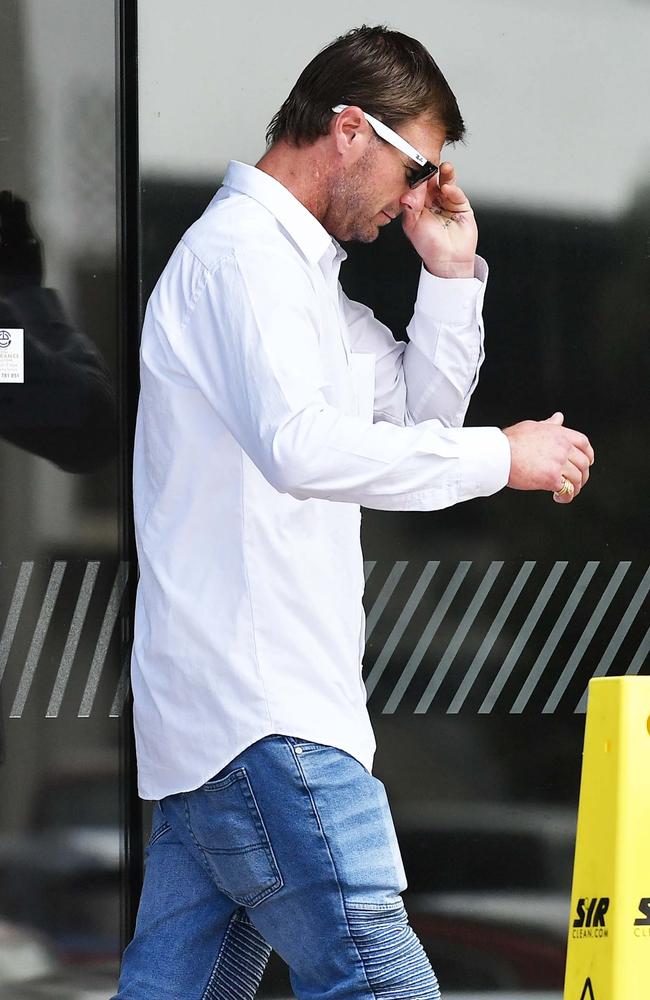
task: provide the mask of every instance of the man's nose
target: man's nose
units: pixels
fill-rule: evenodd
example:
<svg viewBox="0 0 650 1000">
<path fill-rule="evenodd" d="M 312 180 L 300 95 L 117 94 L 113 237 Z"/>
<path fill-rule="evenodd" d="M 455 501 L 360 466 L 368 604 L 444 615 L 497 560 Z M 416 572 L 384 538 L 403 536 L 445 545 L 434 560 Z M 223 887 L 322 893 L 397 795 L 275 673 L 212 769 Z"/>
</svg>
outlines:
<svg viewBox="0 0 650 1000">
<path fill-rule="evenodd" d="M 402 195 L 399 200 L 402 209 L 407 206 L 416 211 L 421 211 L 424 205 L 426 194 L 426 185 L 424 183 L 415 188 L 408 188 Z"/>
</svg>

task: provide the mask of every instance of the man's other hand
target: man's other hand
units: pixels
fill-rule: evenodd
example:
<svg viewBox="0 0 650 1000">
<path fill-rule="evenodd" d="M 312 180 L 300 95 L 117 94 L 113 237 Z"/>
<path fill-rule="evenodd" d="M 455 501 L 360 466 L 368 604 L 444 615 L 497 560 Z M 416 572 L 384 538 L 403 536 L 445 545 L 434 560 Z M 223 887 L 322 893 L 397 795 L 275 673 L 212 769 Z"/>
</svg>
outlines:
<svg viewBox="0 0 650 1000">
<path fill-rule="evenodd" d="M 454 166 L 447 161 L 441 164 L 438 173 L 427 182 L 407 192 L 400 200 L 402 208 L 402 224 L 405 233 L 422 259 L 427 270 L 440 277 L 474 277 L 474 259 L 478 237 L 476 221 L 468 198 L 457 184 Z"/>
<path fill-rule="evenodd" d="M 576 497 L 589 478 L 589 469 L 594 460 L 594 452 L 588 439 L 584 434 L 563 426 L 563 413 L 557 412 L 544 421 L 524 421 L 504 429 L 511 448 L 511 468 L 508 486 L 514 489 L 527 490 L 547 490 L 553 493 L 553 499 L 560 503 L 569 503 Z M 564 483 L 572 484 L 573 490 Z"/>
</svg>

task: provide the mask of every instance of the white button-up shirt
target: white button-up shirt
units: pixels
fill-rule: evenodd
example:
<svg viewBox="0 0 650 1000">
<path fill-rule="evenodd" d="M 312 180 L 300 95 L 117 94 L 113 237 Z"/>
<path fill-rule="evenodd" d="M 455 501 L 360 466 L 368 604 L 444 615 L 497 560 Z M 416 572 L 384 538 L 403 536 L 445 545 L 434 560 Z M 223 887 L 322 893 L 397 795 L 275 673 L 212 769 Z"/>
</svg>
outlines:
<svg viewBox="0 0 650 1000">
<path fill-rule="evenodd" d="M 233 162 L 217 195 L 176 247 L 149 300 L 142 334 L 141 383 L 134 460 L 134 502 L 139 571 L 132 670 L 140 795 L 148 800 L 200 786 L 252 742 L 276 732 L 341 747 L 371 769 L 375 745 L 362 677 L 364 572 L 360 540 L 360 505 L 385 510 L 433 510 L 502 489 L 509 476 L 510 446 L 499 428 L 460 428 L 483 359 L 481 312 L 486 268 L 477 257 L 476 278 L 442 280 L 423 270 L 407 344 L 397 341 L 366 307 L 348 299 L 337 280 L 344 252 L 308 210 L 279 182 L 253 167 Z"/>
</svg>

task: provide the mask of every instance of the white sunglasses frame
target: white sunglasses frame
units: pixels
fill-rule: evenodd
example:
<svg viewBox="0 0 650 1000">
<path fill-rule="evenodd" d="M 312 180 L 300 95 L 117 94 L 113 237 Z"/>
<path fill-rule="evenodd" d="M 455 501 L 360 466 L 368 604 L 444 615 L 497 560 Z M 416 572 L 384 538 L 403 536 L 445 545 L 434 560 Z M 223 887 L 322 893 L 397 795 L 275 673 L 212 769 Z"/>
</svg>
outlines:
<svg viewBox="0 0 650 1000">
<path fill-rule="evenodd" d="M 429 176 L 433 176 L 438 172 L 438 168 L 433 164 L 422 154 L 392 129 L 368 113 L 360 109 L 365 118 L 376 133 L 378 135 L 417 163 L 422 167 L 428 164 L 435 168 Z M 332 108 L 333 112 L 338 114 L 350 106 L 346 104 L 339 104 Z"/>
</svg>

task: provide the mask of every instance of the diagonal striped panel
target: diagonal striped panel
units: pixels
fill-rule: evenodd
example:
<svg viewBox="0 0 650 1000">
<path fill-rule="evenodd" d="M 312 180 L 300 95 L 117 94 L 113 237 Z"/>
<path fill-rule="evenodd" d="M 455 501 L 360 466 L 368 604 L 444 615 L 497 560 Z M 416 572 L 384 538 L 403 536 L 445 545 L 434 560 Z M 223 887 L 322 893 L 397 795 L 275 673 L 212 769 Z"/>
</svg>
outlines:
<svg viewBox="0 0 650 1000">
<path fill-rule="evenodd" d="M 530 637 L 568 564 L 566 561 L 556 562 L 525 621 L 479 710 L 480 714 L 490 713 L 510 676 Z"/>
<path fill-rule="evenodd" d="M 70 709 L 70 696 L 80 698 L 82 687 L 86 694 L 86 706 L 101 677 L 104 660 L 111 663 L 111 672 L 115 672 L 114 653 L 118 651 L 121 639 L 112 637 L 119 612 L 126 564 L 122 564 L 109 596 L 107 585 L 115 576 L 115 560 L 106 560 L 103 574 L 101 561 L 65 561 L 22 562 L 14 570 L 6 564 L 1 564 L 0 591 L 0 608 L 8 606 L 0 637 L 0 657 L 4 703 L 12 706 L 7 717 L 11 719 L 34 718 L 35 711 L 47 718 L 58 718 L 67 701 Z M 102 694 L 101 713 L 109 712 Z M 110 660 L 105 660 L 111 647 Z"/>
<path fill-rule="evenodd" d="M 78 718 L 86 718 L 90 716 L 112 634 L 117 620 L 128 577 L 128 563 L 122 561 L 117 570 L 115 579 L 102 624 L 78 714 Z"/>
<path fill-rule="evenodd" d="M 3 677 L 20 617 L 34 565 L 33 560 L 22 563 L 16 583 L 0 641 L 0 682 Z"/>
<path fill-rule="evenodd" d="M 441 568 L 440 562 L 378 561 L 364 562 L 368 609 L 367 635 L 375 637 L 366 650 L 369 704 L 376 711 L 424 714 L 436 705 L 442 691 L 448 692 L 450 715 L 464 709 L 482 714 L 493 711 L 508 685 L 514 714 L 533 707 L 545 714 L 572 708 L 590 676 L 601 676 L 611 671 L 633 675 L 647 671 L 650 646 L 647 598 L 650 587 L 650 570 L 625 561 L 608 568 L 594 561 L 582 566 L 559 561 L 544 570 L 536 563 L 455 563 Z M 129 695 L 129 655 L 116 629 L 123 611 L 128 565 L 93 562 L 18 563 L 13 571 L 2 564 L 2 584 L 6 611 L 0 621 L 0 677 L 11 708 L 9 718 L 23 721 L 41 705 L 46 718 L 57 718 L 76 701 L 74 717 L 121 717 Z M 407 708 L 404 695 L 416 688 L 417 700 Z"/>
<path fill-rule="evenodd" d="M 439 565 L 439 562 L 428 562 L 421 574 L 395 625 L 389 635 L 366 681 L 366 689 L 370 697 L 380 679 L 393 653 L 403 636 Z"/>
<path fill-rule="evenodd" d="M 57 718 L 59 713 L 86 617 L 100 565 L 98 561 L 92 561 L 87 564 L 72 618 L 61 660 L 54 683 L 46 715 L 49 718 Z"/>
<path fill-rule="evenodd" d="M 581 566 L 558 560 L 533 587 L 535 562 L 503 566 L 497 574 L 494 563 L 479 576 L 477 567 L 466 577 L 468 564 L 459 563 L 449 586 L 438 602 L 423 633 L 415 632 L 413 600 L 408 601 L 409 628 L 393 629 L 393 640 L 384 647 L 373 665 L 368 648 L 365 661 L 373 681 L 369 696 L 377 691 L 376 665 L 379 660 L 385 680 L 392 680 L 382 707 L 369 698 L 370 707 L 386 715 L 404 709 L 404 695 L 410 687 L 418 687 L 419 699 L 411 712 L 424 715 L 434 704 L 438 693 L 457 685 L 456 694 L 450 694 L 449 714 L 456 714 L 466 702 L 470 692 L 480 684 L 486 691 L 477 709 L 481 715 L 493 711 L 507 685 L 512 692 L 512 713 L 519 714 L 534 703 L 536 710 L 547 713 L 566 706 L 562 699 L 575 676 L 579 681 L 602 655 L 597 671 L 603 672 L 623 643 L 646 601 L 650 583 L 650 570 L 629 597 L 620 587 L 631 565 L 624 561 L 608 569 L 595 559 Z M 648 656 L 648 639 L 641 634 L 642 618 L 631 635 L 636 644 L 616 672 L 642 672 Z M 396 603 L 397 591 L 375 623 L 404 617 Z M 398 677 L 392 678 L 387 668 L 390 656 L 393 663 L 407 660 Z M 431 591 L 422 587 L 418 596 L 419 616 L 430 599 Z M 432 631 L 439 634 L 434 662 L 427 652 Z M 585 659 L 588 646 L 608 647 L 607 651 Z M 450 636 L 441 647 L 440 628 L 443 623 Z M 461 583 L 468 600 L 463 603 L 457 595 Z M 512 622 L 514 605 L 518 605 L 517 622 Z M 497 642 L 503 649 L 497 661 L 495 653 Z M 545 703 L 538 696 L 546 688 Z M 495 587 L 500 573 L 504 584 Z M 596 590 L 595 579 L 603 581 Z M 566 647 L 571 651 L 567 662 Z"/>
<path fill-rule="evenodd" d="M 392 713 L 396 710 L 443 620 L 466 575 L 470 568 L 472 562 L 460 562 L 427 624 L 395 687 L 384 708 L 384 713 Z"/>
<path fill-rule="evenodd" d="M 559 616 L 552 628 L 532 669 L 510 710 L 512 714 L 519 714 L 524 710 L 550 659 L 564 633 L 598 566 L 599 562 L 588 562 L 581 574 Z"/>
<path fill-rule="evenodd" d="M 123 712 L 130 687 L 130 651 L 126 656 L 123 663 L 114 698 L 109 713 L 109 717 L 115 718 L 119 718 Z"/>
<path fill-rule="evenodd" d="M 459 712 L 473 685 L 479 675 L 487 657 L 491 651 L 505 624 L 535 565 L 535 561 L 526 561 L 519 571 L 484 639 L 447 710 L 450 715 Z"/>
<path fill-rule="evenodd" d="M 650 590 L 650 569 L 648 569 L 637 589 L 611 639 L 604 654 L 595 671 L 593 677 L 603 676 L 607 674 L 630 628 L 641 608 Z M 586 712 L 587 702 L 587 691 L 586 688 L 575 710 L 580 713 Z"/>
<path fill-rule="evenodd" d="M 27 698 L 29 694 L 52 616 L 66 567 L 66 561 L 56 561 L 53 566 L 48 584 L 23 670 L 10 714 L 10 718 L 21 718 Z"/>
<path fill-rule="evenodd" d="M 583 631 L 542 711 L 546 714 L 555 711 L 567 687 L 574 675 L 593 637 L 601 623 L 631 564 L 627 562 L 620 562 L 595 608 L 587 625 Z"/>
<path fill-rule="evenodd" d="M 646 660 L 650 651 L 650 628 L 648 628 L 633 658 L 627 671 L 628 675 L 633 676 L 638 675 Z"/>
<path fill-rule="evenodd" d="M 493 562 L 488 569 L 469 606 L 431 678 L 415 709 L 416 715 L 426 712 L 448 672 L 454 659 L 459 651 L 475 619 L 503 566 L 503 562 Z"/>
<path fill-rule="evenodd" d="M 400 561 L 395 563 L 377 598 L 371 608 L 367 616 L 366 623 L 366 641 L 370 638 L 378 621 L 388 604 L 408 564 L 408 561 Z"/>
</svg>

